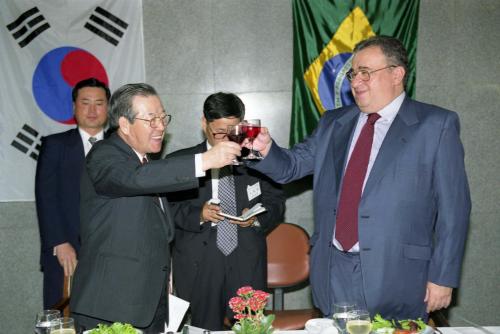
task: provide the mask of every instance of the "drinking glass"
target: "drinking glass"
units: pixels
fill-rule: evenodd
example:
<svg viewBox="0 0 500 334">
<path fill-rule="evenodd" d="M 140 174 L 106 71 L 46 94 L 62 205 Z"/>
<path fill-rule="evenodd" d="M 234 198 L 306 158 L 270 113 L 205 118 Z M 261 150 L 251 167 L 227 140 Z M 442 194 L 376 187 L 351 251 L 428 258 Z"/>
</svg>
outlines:
<svg viewBox="0 0 500 334">
<path fill-rule="evenodd" d="M 51 329 L 55 324 L 56 326 L 57 321 L 61 316 L 61 314 L 59 310 L 44 310 L 36 314 L 35 329 L 35 333 L 40 334 L 49 334 Z"/>
<path fill-rule="evenodd" d="M 338 330 L 340 334 L 346 334 L 346 325 L 347 321 L 351 319 L 353 316 L 351 313 L 356 307 L 355 303 L 347 302 L 338 302 L 333 305 L 333 321 L 334 325 Z"/>
<path fill-rule="evenodd" d="M 50 329 L 50 334 L 76 334 L 75 326 L 74 323 L 74 319 L 69 317 L 61 317 L 63 318 L 59 318 L 57 324 Z"/>
<path fill-rule="evenodd" d="M 261 128 L 261 123 L 260 119 L 251 119 L 249 120 L 244 120 L 243 123 L 243 131 L 245 132 L 246 136 L 249 140 L 251 142 L 252 148 L 247 156 L 243 157 L 243 159 L 252 160 L 259 160 L 263 159 L 262 156 L 257 155 L 255 151 L 253 149 L 253 142 L 254 140 L 260 132 Z"/>
<path fill-rule="evenodd" d="M 353 316 L 352 318 L 347 321 L 346 328 L 349 334 L 369 334 L 371 330 L 372 326 L 370 316 L 367 310 L 358 309 L 350 312 Z"/>
<path fill-rule="evenodd" d="M 240 124 L 234 125 L 229 125 L 227 129 L 227 135 L 229 140 L 237 143 L 240 144 L 243 142 L 246 137 L 246 134 L 244 130 L 244 126 L 241 122 Z M 240 165 L 241 163 L 236 159 L 234 159 L 232 164 L 235 165 Z"/>
</svg>

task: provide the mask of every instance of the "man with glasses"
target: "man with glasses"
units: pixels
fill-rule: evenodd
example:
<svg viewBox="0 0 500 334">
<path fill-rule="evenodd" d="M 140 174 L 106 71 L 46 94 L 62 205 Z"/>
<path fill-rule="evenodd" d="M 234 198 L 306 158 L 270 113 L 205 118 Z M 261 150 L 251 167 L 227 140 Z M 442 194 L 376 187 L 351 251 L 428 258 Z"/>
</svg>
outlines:
<svg viewBox="0 0 500 334">
<path fill-rule="evenodd" d="M 67 131 L 47 136 L 42 139 L 41 151 L 38 159 L 35 183 L 35 190 L 37 211 L 41 240 L 41 254 L 40 261 L 43 273 L 43 304 L 45 309 L 52 308 L 62 300 L 64 276 L 72 276 L 78 260 L 78 254 L 80 246 L 79 233 L 80 226 L 79 215 L 79 199 L 80 177 L 86 156 L 93 144 L 104 137 L 104 130 L 107 120 L 107 106 L 110 95 L 110 91 L 106 84 L 95 78 L 89 78 L 78 82 L 74 87 L 72 93 L 74 117 L 77 127 Z"/>
<path fill-rule="evenodd" d="M 82 329 L 92 329 L 100 323 L 107 324 L 119 321 L 129 323 L 147 333 L 161 333 L 168 318 L 167 288 L 170 269 L 170 244 L 174 235 L 174 227 L 167 200 L 159 194 L 169 191 L 177 191 L 198 187 L 197 177 L 204 176 L 207 169 L 224 167 L 240 154 L 241 148 L 235 143 L 223 142 L 200 154 L 153 161 L 149 161 L 148 154 L 161 151 L 166 128 L 170 120 L 154 88 L 146 84 L 131 84 L 120 87 L 111 97 L 109 116 L 111 128 L 117 130 L 107 139 L 96 143 L 88 154 L 81 181 L 81 247 L 80 258 L 74 277 L 70 306 L 73 316 Z"/>
<path fill-rule="evenodd" d="M 452 289 L 458 287 L 471 206 L 468 184 L 465 170 L 463 149 L 459 136 L 459 122 L 457 114 L 451 111 L 412 100 L 404 93 L 408 70 L 406 49 L 398 39 L 384 36 L 375 36 L 359 43 L 354 50 L 351 71 L 347 74 L 356 104 L 326 112 L 312 135 L 289 150 L 278 147 L 271 139 L 267 130 L 263 129 L 252 145 L 266 158 L 253 166 L 278 182 L 284 183 L 314 174 L 314 188 L 315 231 L 311 239 L 311 270 L 310 279 L 314 302 L 325 315 L 331 315 L 333 304 L 337 302 L 351 302 L 369 310 L 372 316 L 379 312 L 385 318 L 404 319 L 427 318 L 429 312 L 448 307 L 451 301 Z"/>
<path fill-rule="evenodd" d="M 182 298 L 190 302 L 192 325 L 211 330 L 223 330 L 224 318 L 234 319 L 227 302 L 235 295 L 238 288 L 249 285 L 257 289 L 265 289 L 267 264 L 266 234 L 283 220 L 285 196 L 279 186 L 257 171 L 241 166 L 229 166 L 222 169 L 213 169 L 204 177 L 199 179 L 200 188 L 168 194 L 176 226 L 176 234 L 173 250 L 173 275 L 176 292 Z M 206 140 L 196 146 L 170 154 L 168 158 L 202 153 L 219 144 L 228 141 L 228 127 L 240 123 L 245 116 L 245 105 L 235 94 L 218 92 L 209 96 L 204 103 L 203 114 L 201 121 Z M 218 213 L 221 209 L 225 211 L 231 201 L 235 204 L 233 215 L 238 216 L 256 204 L 261 202 L 267 211 L 242 222 L 226 219 Z M 232 224 L 234 243 L 227 241 L 223 224 Z M 229 177 L 231 190 L 226 192 L 225 184 Z M 208 203 L 212 198 L 220 201 L 219 205 Z"/>
</svg>

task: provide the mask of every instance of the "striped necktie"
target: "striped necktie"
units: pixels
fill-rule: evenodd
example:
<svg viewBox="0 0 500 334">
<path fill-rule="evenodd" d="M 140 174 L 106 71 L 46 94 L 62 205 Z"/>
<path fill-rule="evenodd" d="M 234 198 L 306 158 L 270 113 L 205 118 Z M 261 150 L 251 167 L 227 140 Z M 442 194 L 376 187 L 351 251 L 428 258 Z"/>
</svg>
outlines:
<svg viewBox="0 0 500 334">
<path fill-rule="evenodd" d="M 218 193 L 220 201 L 220 207 L 223 212 L 232 215 L 236 215 L 237 213 L 234 178 L 231 172 L 231 166 L 227 166 L 220 169 L 219 174 L 219 178 Z M 217 238 L 216 243 L 218 248 L 226 256 L 232 253 L 237 246 L 238 242 L 237 231 L 237 225 L 230 223 L 228 219 L 225 219 L 217 224 Z"/>
</svg>

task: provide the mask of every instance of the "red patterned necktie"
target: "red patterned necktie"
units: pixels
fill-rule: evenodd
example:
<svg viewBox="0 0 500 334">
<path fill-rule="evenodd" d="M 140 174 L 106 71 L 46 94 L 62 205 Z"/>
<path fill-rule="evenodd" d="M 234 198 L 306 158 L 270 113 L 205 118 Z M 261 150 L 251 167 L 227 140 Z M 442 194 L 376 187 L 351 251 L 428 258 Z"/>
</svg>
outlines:
<svg viewBox="0 0 500 334">
<path fill-rule="evenodd" d="M 335 237 L 342 246 L 344 251 L 350 250 L 358 241 L 358 210 L 370 156 L 373 141 L 374 131 L 374 124 L 381 117 L 376 113 L 368 114 L 368 119 L 362 129 L 351 155 L 344 175 L 338 208 L 338 213 L 336 223 Z"/>
</svg>

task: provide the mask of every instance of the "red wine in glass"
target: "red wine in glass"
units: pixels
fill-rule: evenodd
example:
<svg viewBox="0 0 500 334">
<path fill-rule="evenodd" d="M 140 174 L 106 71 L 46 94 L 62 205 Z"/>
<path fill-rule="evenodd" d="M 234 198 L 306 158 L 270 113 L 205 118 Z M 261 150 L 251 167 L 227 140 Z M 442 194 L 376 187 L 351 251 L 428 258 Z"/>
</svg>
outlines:
<svg viewBox="0 0 500 334">
<path fill-rule="evenodd" d="M 255 139 L 260 132 L 260 126 L 248 125 L 244 125 L 243 128 L 243 130 L 248 138 L 252 141 Z"/>
<path fill-rule="evenodd" d="M 229 140 L 237 143 L 240 144 L 243 142 L 246 137 L 246 133 L 244 131 L 243 126 L 242 124 L 238 124 L 236 125 L 232 125 L 228 126 L 227 133 L 228 138 Z M 241 163 L 236 159 L 234 159 L 232 164 L 235 165 L 240 165 Z"/>
<path fill-rule="evenodd" d="M 251 149 L 249 154 L 245 157 L 243 157 L 243 159 L 252 160 L 259 160 L 263 158 L 255 153 L 253 149 L 253 140 L 257 137 L 260 132 L 261 128 L 260 123 L 261 125 L 260 119 L 251 119 L 249 120 L 245 120 L 243 123 L 243 130 L 245 133 L 247 138 L 249 138 L 249 139 L 252 144 L 252 149 Z"/>
<path fill-rule="evenodd" d="M 237 143 L 240 144 L 243 142 L 246 137 L 246 135 L 245 133 L 237 134 L 233 134 L 229 133 L 228 136 L 229 140 Z"/>
</svg>

